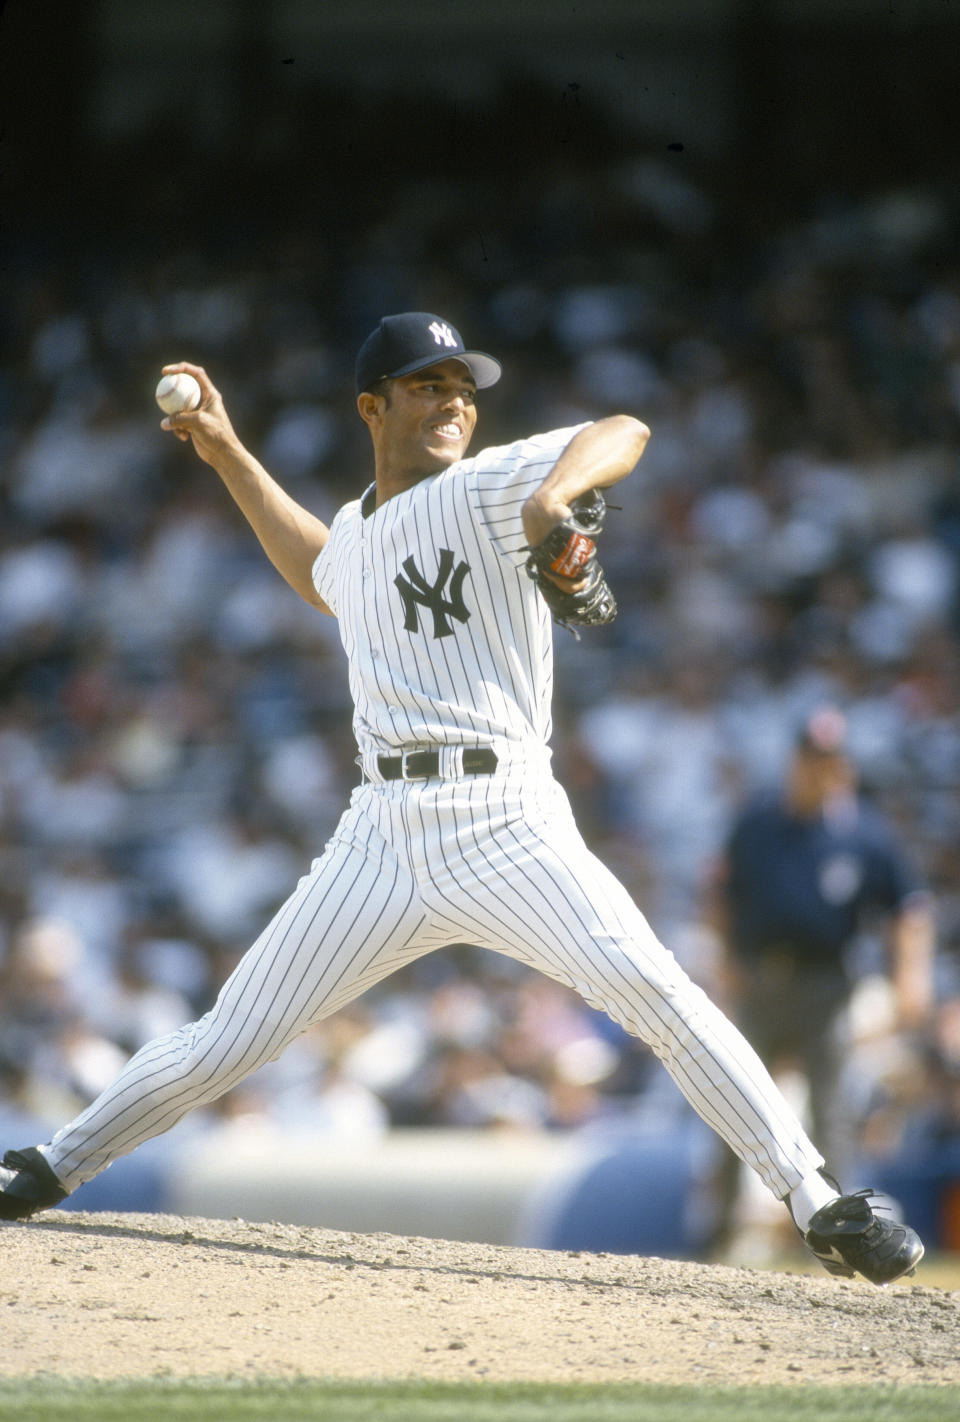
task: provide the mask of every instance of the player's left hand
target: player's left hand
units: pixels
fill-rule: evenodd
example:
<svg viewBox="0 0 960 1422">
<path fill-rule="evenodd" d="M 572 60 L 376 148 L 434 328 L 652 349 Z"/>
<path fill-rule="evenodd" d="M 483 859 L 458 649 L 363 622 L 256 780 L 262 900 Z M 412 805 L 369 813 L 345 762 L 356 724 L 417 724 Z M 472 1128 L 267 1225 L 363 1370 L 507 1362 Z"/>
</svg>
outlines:
<svg viewBox="0 0 960 1422">
<path fill-rule="evenodd" d="M 579 627 L 601 625 L 611 622 L 616 615 L 617 606 L 598 559 L 596 541 L 602 529 L 606 513 L 606 501 L 598 489 L 592 489 L 574 499 L 569 508 L 569 516 L 561 518 L 535 543 L 529 546 L 526 572 L 536 583 L 555 620 L 573 630 Z"/>
</svg>

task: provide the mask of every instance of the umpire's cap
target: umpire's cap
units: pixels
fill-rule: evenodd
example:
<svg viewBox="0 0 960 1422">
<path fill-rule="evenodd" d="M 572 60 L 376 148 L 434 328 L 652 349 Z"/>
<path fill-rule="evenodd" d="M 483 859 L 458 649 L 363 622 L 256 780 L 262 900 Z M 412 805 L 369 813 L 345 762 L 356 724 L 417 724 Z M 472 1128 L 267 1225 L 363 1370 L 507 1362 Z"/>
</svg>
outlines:
<svg viewBox="0 0 960 1422">
<path fill-rule="evenodd" d="M 364 342 L 357 356 L 355 372 L 356 391 L 358 395 L 382 379 L 404 376 L 447 359 L 458 359 L 468 367 L 479 389 L 496 384 L 502 374 L 500 362 L 484 352 L 466 350 L 459 332 L 451 323 L 436 315 L 426 312 L 407 312 L 384 317 Z"/>
</svg>

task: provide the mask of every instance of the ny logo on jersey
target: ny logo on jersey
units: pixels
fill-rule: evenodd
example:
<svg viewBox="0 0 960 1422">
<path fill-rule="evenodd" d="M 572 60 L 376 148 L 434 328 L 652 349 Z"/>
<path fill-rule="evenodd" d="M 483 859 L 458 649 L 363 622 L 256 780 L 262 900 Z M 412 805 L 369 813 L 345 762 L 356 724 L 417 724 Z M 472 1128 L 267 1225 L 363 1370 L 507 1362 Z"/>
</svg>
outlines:
<svg viewBox="0 0 960 1422">
<path fill-rule="evenodd" d="M 449 348 L 456 348 L 458 343 L 451 330 L 448 324 L 435 321 L 433 321 L 428 328 L 438 345 L 444 345 Z"/>
<path fill-rule="evenodd" d="M 394 580 L 402 598 L 405 614 L 404 629 L 409 632 L 419 631 L 418 605 L 430 609 L 433 619 L 433 637 L 439 638 L 449 635 L 455 630 L 448 619 L 452 617 L 463 623 L 471 614 L 463 602 L 462 587 L 470 566 L 463 560 L 454 568 L 454 553 L 448 549 L 440 549 L 438 573 L 435 583 L 429 584 L 417 568 L 411 555 L 404 561 L 403 566 L 406 577 L 399 573 Z M 449 595 L 444 593 L 449 578 Z"/>
</svg>

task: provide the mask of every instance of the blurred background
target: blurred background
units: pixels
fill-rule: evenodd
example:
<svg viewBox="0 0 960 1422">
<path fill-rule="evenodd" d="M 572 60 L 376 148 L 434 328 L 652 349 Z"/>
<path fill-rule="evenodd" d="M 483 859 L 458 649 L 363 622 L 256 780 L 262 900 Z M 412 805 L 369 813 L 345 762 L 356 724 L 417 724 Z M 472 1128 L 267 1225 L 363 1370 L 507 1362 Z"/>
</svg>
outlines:
<svg viewBox="0 0 960 1422">
<path fill-rule="evenodd" d="M 207 366 L 243 438 L 296 498 L 327 518 L 371 478 L 366 434 L 353 409 L 352 357 L 369 328 L 388 310 L 436 310 L 504 362 L 505 379 L 482 398 L 480 439 L 490 444 L 623 409 L 648 421 L 654 437 L 604 536 L 604 561 L 622 609 L 615 625 L 577 641 L 558 630 L 555 762 L 589 842 L 625 882 L 688 970 L 722 1001 L 726 990 L 708 906 L 723 840 L 743 799 L 781 775 L 799 717 L 826 698 L 845 707 L 863 787 L 898 828 L 935 896 L 937 1007 L 921 1033 L 898 1031 L 875 938 L 858 943 L 848 1090 L 857 1103 L 864 1176 L 890 1189 L 934 1249 L 960 1250 L 960 271 L 956 150 L 960 7 L 951 0 L 518 0 L 316 3 L 7 0 L 0 19 L 0 502 L 0 1124 L 4 1146 L 42 1139 L 97 1093 L 137 1045 L 207 1009 L 222 979 L 331 832 L 356 776 L 346 676 L 334 624 L 303 606 L 274 574 L 210 470 L 161 430 L 152 395 L 162 363 L 185 358 Z M 304 1037 L 281 1061 L 77 1193 L 71 1208 L 160 1208 L 570 1247 L 696 1255 L 708 1252 L 718 1147 L 644 1048 L 554 984 L 470 947 L 426 959 Z M 780 1247 L 767 1203 L 745 1192 L 742 1258 Z M 781 1077 L 802 1110 L 804 1085 L 788 1061 Z"/>
</svg>

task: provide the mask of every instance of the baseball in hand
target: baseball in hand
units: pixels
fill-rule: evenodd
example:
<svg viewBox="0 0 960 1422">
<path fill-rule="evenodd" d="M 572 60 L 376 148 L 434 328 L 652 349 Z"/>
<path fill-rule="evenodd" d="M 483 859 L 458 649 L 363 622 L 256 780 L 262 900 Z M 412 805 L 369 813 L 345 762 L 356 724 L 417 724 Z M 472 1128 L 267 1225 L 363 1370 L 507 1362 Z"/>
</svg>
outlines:
<svg viewBox="0 0 960 1422">
<path fill-rule="evenodd" d="M 201 401 L 201 389 L 196 379 L 188 373 L 178 373 L 164 376 L 160 381 L 155 391 L 157 404 L 167 414 L 175 414 L 196 409 Z"/>
</svg>

